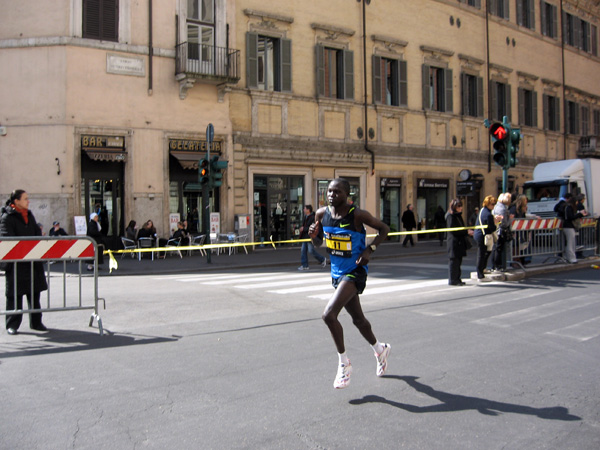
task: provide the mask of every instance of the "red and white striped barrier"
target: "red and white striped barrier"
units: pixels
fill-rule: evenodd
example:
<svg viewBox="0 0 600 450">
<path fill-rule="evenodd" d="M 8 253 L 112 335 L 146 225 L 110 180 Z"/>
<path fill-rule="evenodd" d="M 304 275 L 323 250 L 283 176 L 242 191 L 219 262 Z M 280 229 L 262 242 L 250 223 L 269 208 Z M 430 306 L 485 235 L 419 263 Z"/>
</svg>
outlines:
<svg viewBox="0 0 600 450">
<path fill-rule="evenodd" d="M 562 225 L 562 221 L 557 218 L 549 218 L 545 219 L 513 219 L 512 226 L 513 231 L 540 230 L 546 230 L 560 228 Z"/>
<path fill-rule="evenodd" d="M 64 260 L 93 259 L 95 256 L 94 244 L 91 240 L 87 239 L 32 240 L 29 239 L 25 240 L 0 240 L 0 262 L 6 262 L 52 260 Z"/>
</svg>

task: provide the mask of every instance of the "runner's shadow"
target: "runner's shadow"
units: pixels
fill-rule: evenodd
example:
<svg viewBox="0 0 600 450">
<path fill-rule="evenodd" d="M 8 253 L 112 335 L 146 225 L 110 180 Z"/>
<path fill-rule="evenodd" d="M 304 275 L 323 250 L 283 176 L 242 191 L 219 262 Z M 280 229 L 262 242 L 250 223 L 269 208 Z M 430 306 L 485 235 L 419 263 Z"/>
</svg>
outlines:
<svg viewBox="0 0 600 450">
<path fill-rule="evenodd" d="M 436 390 L 432 387 L 416 381 L 419 377 L 409 376 L 403 376 L 387 375 L 382 378 L 397 379 L 405 382 L 417 391 L 440 401 L 441 403 L 424 407 L 398 402 L 374 395 L 368 395 L 360 399 L 349 400 L 351 405 L 361 405 L 367 403 L 384 403 L 414 413 L 456 412 L 470 410 L 475 410 L 485 415 L 496 416 L 502 413 L 512 413 L 536 416 L 543 419 L 554 420 L 572 421 L 581 420 L 581 418 L 570 414 L 567 408 L 559 406 L 544 408 L 536 408 L 520 405 L 454 394 Z"/>
</svg>

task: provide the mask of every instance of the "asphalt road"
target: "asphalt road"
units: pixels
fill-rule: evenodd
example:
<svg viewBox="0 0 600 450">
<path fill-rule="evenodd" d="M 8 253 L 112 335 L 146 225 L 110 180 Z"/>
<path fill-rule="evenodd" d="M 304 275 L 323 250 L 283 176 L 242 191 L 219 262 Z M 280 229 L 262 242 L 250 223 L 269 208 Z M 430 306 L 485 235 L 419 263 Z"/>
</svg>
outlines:
<svg viewBox="0 0 600 450">
<path fill-rule="evenodd" d="M 88 326 L 89 311 L 46 313 L 47 333 L 29 332 L 26 318 L 17 337 L 0 332 L 0 448 L 5 449 L 343 449 L 399 448 L 416 449 L 589 449 L 600 448 L 600 282 L 598 270 L 587 269 L 536 276 L 517 282 L 449 287 L 445 258 L 434 256 L 373 262 L 362 304 L 378 338 L 393 345 L 387 376 L 376 378 L 374 353 L 343 314 L 347 349 L 355 370 L 349 388 L 339 391 L 332 388 L 337 362 L 334 346 L 320 315 L 331 290 L 327 270 L 296 271 L 291 267 L 216 271 L 212 273 L 101 277 L 99 289 L 107 308 L 101 312 L 105 335 Z M 464 263 L 465 275 L 472 261 Z"/>
</svg>

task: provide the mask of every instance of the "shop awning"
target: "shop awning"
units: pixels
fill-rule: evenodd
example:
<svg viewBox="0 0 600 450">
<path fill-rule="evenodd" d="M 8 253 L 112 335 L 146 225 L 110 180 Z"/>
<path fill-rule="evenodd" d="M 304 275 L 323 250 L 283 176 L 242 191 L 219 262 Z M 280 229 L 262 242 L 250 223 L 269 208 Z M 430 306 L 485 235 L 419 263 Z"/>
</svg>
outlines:
<svg viewBox="0 0 600 450">
<path fill-rule="evenodd" d="M 116 150 L 109 149 L 89 148 L 83 148 L 88 157 L 94 161 L 122 162 L 125 162 L 127 159 L 127 152 L 122 149 Z"/>
<path fill-rule="evenodd" d="M 171 150 L 170 154 L 175 157 L 184 169 L 194 170 L 198 170 L 199 166 L 199 161 L 204 158 L 206 154 L 202 152 L 179 151 L 175 151 Z"/>
</svg>

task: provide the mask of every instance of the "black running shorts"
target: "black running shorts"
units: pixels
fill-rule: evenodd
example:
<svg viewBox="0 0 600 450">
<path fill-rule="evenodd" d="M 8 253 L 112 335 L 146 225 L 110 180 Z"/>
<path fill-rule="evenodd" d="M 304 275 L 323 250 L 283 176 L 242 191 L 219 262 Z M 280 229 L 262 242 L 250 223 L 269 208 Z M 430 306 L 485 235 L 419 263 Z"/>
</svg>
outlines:
<svg viewBox="0 0 600 450">
<path fill-rule="evenodd" d="M 366 286 L 367 274 L 366 269 L 362 266 L 357 266 L 353 271 L 338 278 L 332 278 L 332 283 L 333 287 L 337 289 L 338 285 L 343 281 L 349 281 L 355 284 L 358 294 L 362 294 Z"/>
</svg>

